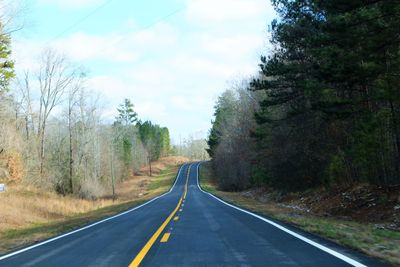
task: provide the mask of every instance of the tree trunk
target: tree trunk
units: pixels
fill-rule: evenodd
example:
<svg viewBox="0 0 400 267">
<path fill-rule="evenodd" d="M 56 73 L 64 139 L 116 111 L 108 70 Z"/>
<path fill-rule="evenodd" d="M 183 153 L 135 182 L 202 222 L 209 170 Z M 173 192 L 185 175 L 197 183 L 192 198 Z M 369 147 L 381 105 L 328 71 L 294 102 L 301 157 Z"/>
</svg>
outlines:
<svg viewBox="0 0 400 267">
<path fill-rule="evenodd" d="M 29 132 L 29 120 L 28 116 L 25 116 L 25 126 L 26 136 L 26 140 L 29 140 L 30 137 Z"/>
<path fill-rule="evenodd" d="M 112 188 L 113 202 L 115 199 L 115 181 L 114 164 L 114 159 L 112 142 L 111 141 L 110 149 L 111 149 L 110 153 L 111 159 L 111 176 Z"/>
<path fill-rule="evenodd" d="M 399 127 L 397 118 L 397 113 L 393 103 L 393 101 L 389 101 L 391 110 L 392 121 L 393 125 L 392 129 L 394 136 L 394 145 L 396 148 L 394 149 L 395 153 L 394 162 L 394 167 L 395 177 L 399 177 L 400 173 L 400 144 Z"/>
<path fill-rule="evenodd" d="M 148 157 L 149 165 L 150 177 L 152 177 L 152 168 L 151 161 L 151 157 Z"/>
<path fill-rule="evenodd" d="M 42 177 L 44 170 L 44 147 L 45 129 L 45 124 L 44 122 L 41 130 L 40 139 L 40 156 L 39 154 L 40 162 L 40 176 Z"/>
<path fill-rule="evenodd" d="M 69 109 L 68 120 L 69 138 L 69 180 L 71 193 L 74 193 L 73 182 L 73 153 L 72 138 L 71 119 L 71 109 Z"/>
</svg>

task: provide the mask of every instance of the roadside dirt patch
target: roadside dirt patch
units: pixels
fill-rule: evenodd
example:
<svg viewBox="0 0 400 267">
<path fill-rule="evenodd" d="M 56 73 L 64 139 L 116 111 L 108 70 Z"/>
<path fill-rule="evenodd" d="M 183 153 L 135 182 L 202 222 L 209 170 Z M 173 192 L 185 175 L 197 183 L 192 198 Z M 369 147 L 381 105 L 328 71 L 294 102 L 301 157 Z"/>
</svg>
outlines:
<svg viewBox="0 0 400 267">
<path fill-rule="evenodd" d="M 351 187 L 343 188 L 337 188 L 328 190 L 321 188 L 300 193 L 292 193 L 283 195 L 271 190 L 260 188 L 248 190 L 241 193 L 242 196 L 254 199 L 263 203 L 275 203 L 282 207 L 289 209 L 293 212 L 299 214 L 303 214 L 307 213 L 322 217 L 331 217 L 339 219 L 350 220 L 365 223 L 369 223 L 380 224 L 378 226 L 395 230 L 400 230 L 400 187 L 394 187 L 387 191 L 382 188 L 365 184 L 359 184 Z"/>
<path fill-rule="evenodd" d="M 149 194 L 149 186 L 154 179 L 154 176 L 160 175 L 162 171 L 164 171 L 172 166 L 177 166 L 189 161 L 187 158 L 178 156 L 171 156 L 169 157 L 162 158 L 158 161 L 152 163 L 152 167 L 153 177 L 149 177 L 149 167 L 147 166 L 143 167 L 137 174 L 130 177 L 125 181 L 119 184 L 116 189 L 117 199 L 120 201 L 125 201 L 130 200 L 133 198 L 140 198 Z"/>
<path fill-rule="evenodd" d="M 165 157 L 155 162 L 152 162 L 152 173 L 155 175 L 159 174 L 161 171 L 167 168 L 167 166 L 175 165 L 179 165 L 189 161 L 187 158 L 180 156 L 168 156 L 170 157 Z M 140 169 L 140 171 L 135 175 L 140 176 L 149 175 L 150 171 L 150 169 L 148 165 Z"/>
<path fill-rule="evenodd" d="M 151 177 L 147 176 L 131 176 L 130 178 L 123 182 L 118 185 L 117 185 L 116 189 L 117 199 L 120 201 L 126 201 L 130 200 L 134 198 L 139 198 L 147 195 L 148 193 L 148 186 L 151 182 Z"/>
</svg>

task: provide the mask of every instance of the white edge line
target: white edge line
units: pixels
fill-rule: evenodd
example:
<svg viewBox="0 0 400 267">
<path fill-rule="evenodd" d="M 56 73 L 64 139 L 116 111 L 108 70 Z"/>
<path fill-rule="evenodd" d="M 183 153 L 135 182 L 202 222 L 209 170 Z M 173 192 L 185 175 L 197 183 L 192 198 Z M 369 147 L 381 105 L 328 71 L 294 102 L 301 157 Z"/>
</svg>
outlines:
<svg viewBox="0 0 400 267">
<path fill-rule="evenodd" d="M 182 166 L 180 166 L 179 170 L 174 183 L 173 185 L 168 192 L 158 197 L 161 197 L 171 192 L 172 192 L 172 191 L 176 184 L 180 175 L 181 171 L 184 166 L 188 164 L 189 163 L 186 163 L 182 164 Z"/>
<path fill-rule="evenodd" d="M 204 162 L 200 162 L 197 167 L 197 185 L 200 190 L 204 193 L 212 197 L 222 203 L 235 209 L 257 218 L 283 231 L 309 244 L 344 261 L 354 266 L 359 267 L 368 267 L 334 250 L 320 244 L 303 236 L 288 229 L 279 224 L 253 213 L 228 203 L 224 201 L 210 193 L 205 191 L 200 187 L 199 182 L 199 167 Z"/>
<path fill-rule="evenodd" d="M 156 200 L 170 193 L 171 193 L 177 182 L 180 176 L 181 171 L 183 167 L 188 164 L 185 163 L 180 167 L 174 183 L 170 190 L 170 191 L 152 199 L 147 202 L 140 205 L 131 209 L 113 216 L 94 223 L 81 228 L 75 230 L 61 235 L 50 239 L 39 243 L 25 248 L 5 255 L 0 257 L 0 261 L 36 248 L 65 237 L 87 229 L 93 227 L 97 225 L 116 218 L 127 214 L 142 207 L 147 205 Z"/>
</svg>

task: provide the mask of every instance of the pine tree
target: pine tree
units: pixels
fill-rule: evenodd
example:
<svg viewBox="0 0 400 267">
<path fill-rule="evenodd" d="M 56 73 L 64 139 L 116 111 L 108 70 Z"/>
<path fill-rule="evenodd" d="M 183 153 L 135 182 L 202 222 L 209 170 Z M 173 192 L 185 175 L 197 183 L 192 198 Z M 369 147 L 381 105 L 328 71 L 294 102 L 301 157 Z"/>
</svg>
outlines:
<svg viewBox="0 0 400 267">
<path fill-rule="evenodd" d="M 333 181 L 351 182 L 365 179 L 371 182 L 386 185 L 398 181 L 400 161 L 399 115 L 400 101 L 399 93 L 400 29 L 400 3 L 396 1 L 370 0 L 342 1 L 330 0 L 326 1 L 310 0 L 277 0 L 272 1 L 281 19 L 272 22 L 272 43 L 276 45 L 273 55 L 262 58 L 260 67 L 263 77 L 252 83 L 252 90 L 263 90 L 268 97 L 260 103 L 262 110 L 255 115 L 260 126 L 256 134 L 260 144 L 260 164 L 273 184 L 279 184 L 283 187 L 291 185 L 303 188 L 322 183 L 326 176 Z"/>
<path fill-rule="evenodd" d="M 126 126 L 132 125 L 138 121 L 137 117 L 137 113 L 134 110 L 134 106 L 129 99 L 125 99 L 123 103 L 118 106 L 117 110 L 119 113 L 119 114 L 116 118 L 116 123 Z"/>
<path fill-rule="evenodd" d="M 4 92 L 8 91 L 8 88 L 10 81 L 14 76 L 14 63 L 10 58 L 11 53 L 10 44 L 10 38 L 8 35 L 4 34 L 4 30 L 2 24 L 0 24 L 0 97 Z"/>
</svg>

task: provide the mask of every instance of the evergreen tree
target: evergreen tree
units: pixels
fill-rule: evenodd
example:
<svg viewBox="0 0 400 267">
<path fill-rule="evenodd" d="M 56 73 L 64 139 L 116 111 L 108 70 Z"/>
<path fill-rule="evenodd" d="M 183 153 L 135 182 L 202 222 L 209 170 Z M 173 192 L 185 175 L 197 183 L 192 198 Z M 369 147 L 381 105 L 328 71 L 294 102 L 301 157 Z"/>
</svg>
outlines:
<svg viewBox="0 0 400 267">
<path fill-rule="evenodd" d="M 143 144 L 144 144 L 149 154 L 150 161 L 156 160 L 160 158 L 161 156 L 165 156 L 169 154 L 170 150 L 170 139 L 169 132 L 168 128 L 164 127 L 160 127 L 160 126 L 149 121 L 148 121 L 138 123 L 139 135 Z"/>
<path fill-rule="evenodd" d="M 3 25 L 0 22 L 0 97 L 6 90 L 7 92 L 10 81 L 14 76 L 14 63 L 10 58 L 11 53 L 10 44 L 10 37 L 4 33 Z"/>
<path fill-rule="evenodd" d="M 137 114 L 134 110 L 134 106 L 129 99 L 125 99 L 123 103 L 118 106 L 117 110 L 119 113 L 114 124 L 117 134 L 115 137 L 117 141 L 116 142 L 120 148 L 120 159 L 124 162 L 125 168 L 125 172 L 124 177 L 128 177 L 133 167 L 133 150 L 134 140 L 136 137 L 135 130 L 135 122 L 137 122 Z"/>
<path fill-rule="evenodd" d="M 134 106 L 129 99 L 125 99 L 123 103 L 118 106 L 117 110 L 119 113 L 117 117 L 116 118 L 116 123 L 118 123 L 125 126 L 133 125 L 138 120 L 137 118 L 137 114 L 134 110 Z"/>
<path fill-rule="evenodd" d="M 256 135 L 259 141 L 259 155 L 258 164 L 265 174 L 265 181 L 272 185 L 284 188 L 305 188 L 322 183 L 327 180 L 334 183 L 349 183 L 363 179 L 386 186 L 398 182 L 400 161 L 399 116 L 400 100 L 398 87 L 400 68 L 399 41 L 400 29 L 400 3 L 396 1 L 378 1 L 374 0 L 362 1 L 274 0 L 273 3 L 280 17 L 272 23 L 272 43 L 276 46 L 273 55 L 262 58 L 261 67 L 263 77 L 252 82 L 252 89 L 265 91 L 267 98 L 260 103 L 262 109 L 256 115 L 259 126 Z"/>
<path fill-rule="evenodd" d="M 233 91 L 227 90 L 219 97 L 217 102 L 215 106 L 215 111 L 214 115 L 215 119 L 212 123 L 212 127 L 209 134 L 207 142 L 209 147 L 207 151 L 210 157 L 213 158 L 217 147 L 220 141 L 222 135 L 221 130 L 224 126 L 232 117 L 235 111 L 236 99 Z"/>
</svg>

